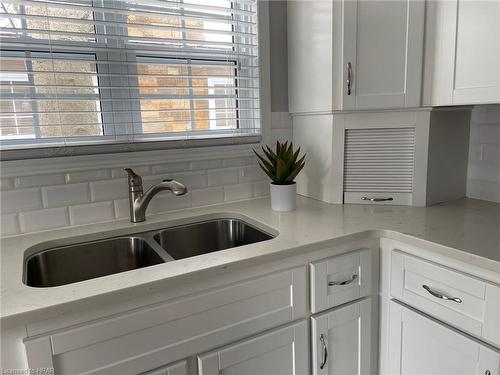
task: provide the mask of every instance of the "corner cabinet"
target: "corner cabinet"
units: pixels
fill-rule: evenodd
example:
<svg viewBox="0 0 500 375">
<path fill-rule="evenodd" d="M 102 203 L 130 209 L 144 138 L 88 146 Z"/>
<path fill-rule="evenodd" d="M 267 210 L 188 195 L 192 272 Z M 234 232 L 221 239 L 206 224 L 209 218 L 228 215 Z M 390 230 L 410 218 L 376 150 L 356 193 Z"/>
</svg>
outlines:
<svg viewBox="0 0 500 375">
<path fill-rule="evenodd" d="M 434 106 L 491 103 L 500 103 L 500 1 L 468 0 L 450 0 L 448 1 L 431 1 L 427 2 L 426 19 L 426 30 L 424 72 L 423 104 Z"/>
<path fill-rule="evenodd" d="M 388 374 L 395 375 L 431 374 L 448 375 L 500 375 L 500 352 L 467 336 L 456 330 L 442 324 L 396 302 L 390 301 L 390 328 L 388 354 L 390 352 Z"/>
<path fill-rule="evenodd" d="M 288 2 L 288 50 L 289 112 L 294 113 L 329 112 L 336 110 L 350 110 L 419 107 L 420 103 L 424 30 L 425 2 L 419 0 L 377 1 L 346 0 L 342 1 L 319 2 L 297 1 Z"/>
<path fill-rule="evenodd" d="M 372 318 L 371 309 L 371 299 L 369 298 L 311 317 L 312 340 L 312 363 L 313 375 L 367 375 L 372 374 L 372 367 L 375 362 L 371 358 L 372 349 L 371 322 Z"/>
<path fill-rule="evenodd" d="M 281 375 L 309 375 L 309 349 L 308 330 L 306 320 L 285 328 L 278 329 L 262 335 L 198 356 L 198 375 L 254 375 L 258 374 Z"/>
</svg>

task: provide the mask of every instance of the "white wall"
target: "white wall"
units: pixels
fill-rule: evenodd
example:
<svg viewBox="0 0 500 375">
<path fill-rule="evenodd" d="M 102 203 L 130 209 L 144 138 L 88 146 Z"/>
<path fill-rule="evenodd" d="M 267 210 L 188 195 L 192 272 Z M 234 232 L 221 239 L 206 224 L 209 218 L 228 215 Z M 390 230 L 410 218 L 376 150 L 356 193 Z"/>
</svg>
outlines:
<svg viewBox="0 0 500 375">
<path fill-rule="evenodd" d="M 471 121 L 470 134 L 469 156 L 467 180 L 467 197 L 491 201 L 500 203 L 500 104 L 495 105 L 487 105 L 477 106 L 473 109 Z"/>
</svg>

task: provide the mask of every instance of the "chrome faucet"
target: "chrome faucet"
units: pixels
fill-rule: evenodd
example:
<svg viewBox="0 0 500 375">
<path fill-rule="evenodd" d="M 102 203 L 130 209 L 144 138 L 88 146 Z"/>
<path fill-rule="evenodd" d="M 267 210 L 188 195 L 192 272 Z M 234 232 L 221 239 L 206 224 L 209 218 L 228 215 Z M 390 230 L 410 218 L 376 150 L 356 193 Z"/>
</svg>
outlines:
<svg viewBox="0 0 500 375">
<path fill-rule="evenodd" d="M 170 190 L 174 195 L 179 196 L 187 193 L 187 187 L 175 180 L 167 179 L 160 183 L 152 186 L 143 194 L 143 189 L 142 178 L 129 168 L 124 169 L 128 174 L 129 197 L 130 215 L 130 220 L 135 223 L 145 221 L 145 216 L 146 210 L 152 198 L 161 191 Z"/>
</svg>

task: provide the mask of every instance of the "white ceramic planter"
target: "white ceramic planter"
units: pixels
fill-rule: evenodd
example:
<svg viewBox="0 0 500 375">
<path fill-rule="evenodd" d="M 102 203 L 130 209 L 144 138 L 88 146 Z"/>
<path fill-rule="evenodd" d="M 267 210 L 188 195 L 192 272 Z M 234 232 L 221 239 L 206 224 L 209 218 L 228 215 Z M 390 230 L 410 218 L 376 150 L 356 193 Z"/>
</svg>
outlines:
<svg viewBox="0 0 500 375">
<path fill-rule="evenodd" d="M 289 185 L 276 185 L 271 183 L 270 186 L 271 204 L 272 210 L 277 211 L 283 212 L 288 211 L 292 211 L 296 209 L 296 184 L 295 182 Z"/>
</svg>

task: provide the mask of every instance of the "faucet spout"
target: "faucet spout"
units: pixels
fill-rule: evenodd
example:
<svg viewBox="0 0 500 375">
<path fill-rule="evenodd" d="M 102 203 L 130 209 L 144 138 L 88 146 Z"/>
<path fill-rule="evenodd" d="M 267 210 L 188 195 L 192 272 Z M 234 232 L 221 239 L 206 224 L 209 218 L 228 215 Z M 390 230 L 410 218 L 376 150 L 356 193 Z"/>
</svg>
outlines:
<svg viewBox="0 0 500 375">
<path fill-rule="evenodd" d="M 153 186 L 143 193 L 142 178 L 129 168 L 125 168 L 129 176 L 128 180 L 129 188 L 129 194 L 130 216 L 131 222 L 140 222 L 145 221 L 145 214 L 148 206 L 152 198 L 159 193 L 166 190 L 171 191 L 174 195 L 178 196 L 186 194 L 187 190 L 186 186 L 179 182 L 169 179 Z"/>
</svg>

